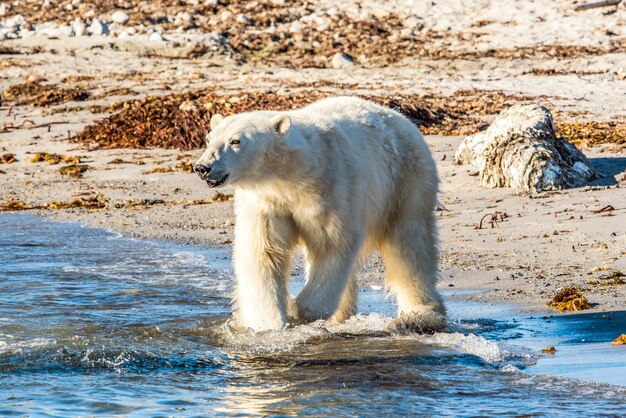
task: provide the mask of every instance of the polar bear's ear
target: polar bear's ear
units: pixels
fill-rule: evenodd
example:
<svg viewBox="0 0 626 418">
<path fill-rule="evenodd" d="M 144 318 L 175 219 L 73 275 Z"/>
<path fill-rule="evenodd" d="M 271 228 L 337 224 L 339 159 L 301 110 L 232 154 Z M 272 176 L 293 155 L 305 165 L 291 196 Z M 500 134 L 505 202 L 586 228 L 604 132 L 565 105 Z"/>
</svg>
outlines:
<svg viewBox="0 0 626 418">
<path fill-rule="evenodd" d="M 224 118 L 221 114 L 214 114 L 211 118 L 210 122 L 210 126 L 211 130 L 213 130 L 221 123 Z"/>
<path fill-rule="evenodd" d="M 291 125 L 291 120 L 288 115 L 283 113 L 275 116 L 271 119 L 271 123 L 275 131 L 279 134 L 285 134 L 288 132 Z"/>
</svg>

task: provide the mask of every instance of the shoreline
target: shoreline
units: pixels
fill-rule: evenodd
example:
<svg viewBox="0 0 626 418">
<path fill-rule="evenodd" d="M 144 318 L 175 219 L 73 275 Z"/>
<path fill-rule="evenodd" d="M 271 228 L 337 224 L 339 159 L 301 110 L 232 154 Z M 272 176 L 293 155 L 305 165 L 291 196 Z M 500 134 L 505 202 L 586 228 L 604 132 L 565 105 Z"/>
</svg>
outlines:
<svg viewBox="0 0 626 418">
<path fill-rule="evenodd" d="M 579 286 L 592 304 L 592 312 L 626 310 L 626 285 L 611 281 L 610 276 L 626 273 L 626 106 L 623 95 L 626 63 L 626 8 L 576 12 L 570 2 L 541 0 L 516 5 L 516 14 L 505 13 L 510 6 L 479 0 L 456 5 L 415 0 L 408 13 L 392 4 L 366 1 L 355 15 L 352 2 L 339 5 L 320 0 L 309 6 L 255 2 L 254 11 L 288 19 L 273 29 L 269 18 L 252 24 L 241 17 L 234 26 L 220 16 L 238 11 L 242 3 L 184 6 L 199 9 L 182 20 L 182 6 L 128 8 L 129 22 L 110 27 L 110 34 L 68 35 L 59 27 L 46 26 L 46 18 L 66 25 L 70 18 L 112 20 L 113 7 L 83 3 L 71 10 L 37 8 L 24 4 L 7 8 L 1 22 L 22 11 L 31 22 L 21 24 L 2 42 L 0 124 L 0 155 L 14 154 L 16 162 L 0 165 L 0 205 L 55 207 L 89 205 L 99 208 L 38 209 L 45 217 L 112 229 L 129 236 L 197 244 L 227 250 L 233 241 L 234 217 L 228 195 L 217 196 L 189 171 L 203 150 L 104 148 L 109 142 L 85 135 L 81 143 L 69 141 L 87 128 L 149 97 L 211 92 L 211 102 L 195 101 L 193 105 L 222 105 L 236 112 L 242 105 L 266 108 L 292 104 L 285 96 L 311 99 L 313 94 L 377 96 L 389 100 L 410 96 L 417 114 L 424 112 L 423 132 L 436 134 L 471 131 L 489 124 L 500 110 L 522 101 L 547 105 L 556 121 L 574 130 L 576 144 L 604 176 L 582 188 L 519 196 L 509 189 L 481 189 L 473 168 L 452 165 L 454 152 L 463 137 L 426 135 L 442 178 L 440 199 L 446 210 L 439 211 L 441 288 L 478 289 L 485 292 L 466 296 L 468 300 L 528 303 L 531 309 L 548 309 L 545 305 L 563 286 Z M 375 256 L 360 273 L 360 283 L 381 285 L 384 267 Z M 36 154 L 44 152 L 78 157 L 79 164 L 29 162 Z M 284 50 L 264 49 L 267 34 L 271 28 L 284 36 Z M 503 222 L 476 229 L 482 218 L 497 211 L 507 215 Z M 355 55 L 353 65 L 333 66 L 332 57 L 339 52 Z M 380 50 L 354 40 L 373 38 L 391 48 Z M 332 23 L 338 36 L 314 28 L 323 20 Z M 133 133 L 137 125 L 119 124 L 116 133 Z M 230 48 L 249 40 L 250 49 L 240 54 Z M 189 54 L 198 41 L 206 46 L 201 55 Z M 171 13 L 170 19 L 151 19 L 157 13 Z M 221 38 L 207 31 L 227 28 Z M 310 34 L 322 36 L 319 50 Z M 149 39 L 154 33 L 163 35 L 156 42 Z M 389 32 L 386 38 L 379 36 L 381 27 Z M 615 210 L 596 213 L 609 205 Z M 308 65 L 320 57 L 320 65 Z"/>
<path fill-rule="evenodd" d="M 573 285 L 581 288 L 593 307 L 588 312 L 616 311 L 624 308 L 626 285 L 603 285 L 603 277 L 617 271 L 626 271 L 626 255 L 619 248 L 626 248 L 626 231 L 619 232 L 626 219 L 626 195 L 623 191 L 624 181 L 611 180 L 617 184 L 541 193 L 531 197 L 514 195 L 511 189 L 484 189 L 479 187 L 470 167 L 452 165 L 452 154 L 461 137 L 426 137 L 437 163 L 441 179 L 440 199 L 446 210 L 437 212 L 440 234 L 440 289 L 476 290 L 481 292 L 467 294 L 461 299 L 489 303 L 520 303 L 524 311 L 559 312 L 544 305 L 560 288 Z M 16 154 L 21 160 L 9 166 L 18 176 L 0 176 L 0 183 L 14 199 L 34 204 L 55 200 L 69 201 L 85 190 L 105 195 L 108 201 L 105 209 L 68 209 L 27 211 L 55 221 L 75 222 L 94 227 L 102 227 L 131 237 L 213 248 L 229 254 L 232 243 L 235 220 L 231 201 L 186 205 L 169 203 L 176 200 L 193 201 L 210 199 L 215 191 L 209 189 L 191 173 L 143 173 L 164 164 L 152 164 L 161 160 L 174 161 L 180 153 L 170 150 L 115 150 L 88 151 L 86 163 L 93 167 L 82 178 L 69 180 L 58 173 L 58 166 L 25 161 L 26 154 Z M 379 256 L 373 256 L 359 274 L 359 285 L 383 286 L 384 266 Z M 497 225 L 475 229 L 481 217 L 495 211 L 507 213 L 508 217 Z M 614 159 L 626 166 L 626 154 L 607 154 L 592 149 L 587 155 L 594 162 Z M 146 164 L 111 168 L 107 162 L 114 158 L 128 158 L 141 155 Z M 608 204 L 617 208 L 606 216 L 591 212 Z M 200 154 L 200 150 L 183 153 L 195 157 Z M 303 268 L 300 260 L 294 266 L 297 272 Z M 22 180 L 34 174 L 35 180 Z M 223 193 L 232 193 L 228 188 Z"/>
</svg>

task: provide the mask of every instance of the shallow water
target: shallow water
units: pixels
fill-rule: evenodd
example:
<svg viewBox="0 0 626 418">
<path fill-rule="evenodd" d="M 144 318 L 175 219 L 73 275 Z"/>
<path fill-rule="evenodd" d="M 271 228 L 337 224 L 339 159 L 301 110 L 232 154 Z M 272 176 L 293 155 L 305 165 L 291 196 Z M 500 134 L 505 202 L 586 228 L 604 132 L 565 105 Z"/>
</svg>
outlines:
<svg viewBox="0 0 626 418">
<path fill-rule="evenodd" d="M 108 231 L 64 223 L 47 222 L 30 215 L 1 214 L 0 219 L 0 415 L 215 415 L 286 415 L 303 414 L 326 415 L 519 415 L 626 415 L 626 351 L 605 342 L 626 322 L 620 312 L 610 319 L 577 317 L 530 318 L 507 307 L 448 302 L 451 332 L 432 335 L 400 335 L 388 332 L 394 307 L 379 291 L 361 291 L 360 315 L 342 325 L 316 323 L 279 332 L 235 333 L 228 325 L 230 308 L 228 296 L 233 282 L 228 252 L 129 239 Z M 539 347 L 557 343 L 558 353 L 550 357 L 539 354 Z"/>
</svg>

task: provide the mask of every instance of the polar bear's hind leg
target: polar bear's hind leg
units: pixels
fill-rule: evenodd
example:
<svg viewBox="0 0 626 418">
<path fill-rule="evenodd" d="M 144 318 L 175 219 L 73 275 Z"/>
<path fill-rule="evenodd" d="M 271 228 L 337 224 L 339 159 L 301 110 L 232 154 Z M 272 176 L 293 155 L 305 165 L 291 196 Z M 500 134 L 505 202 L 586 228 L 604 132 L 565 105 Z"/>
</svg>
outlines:
<svg viewBox="0 0 626 418">
<path fill-rule="evenodd" d="M 400 219 L 391 232 L 381 248 L 386 270 L 386 288 L 396 297 L 398 308 L 398 316 L 402 319 L 417 317 L 418 322 L 423 317 L 427 322 L 436 317 L 435 324 L 426 325 L 426 328 L 443 328 L 445 324 L 445 308 L 436 287 L 438 268 L 438 258 L 437 239 L 434 215 L 424 218 Z"/>
</svg>

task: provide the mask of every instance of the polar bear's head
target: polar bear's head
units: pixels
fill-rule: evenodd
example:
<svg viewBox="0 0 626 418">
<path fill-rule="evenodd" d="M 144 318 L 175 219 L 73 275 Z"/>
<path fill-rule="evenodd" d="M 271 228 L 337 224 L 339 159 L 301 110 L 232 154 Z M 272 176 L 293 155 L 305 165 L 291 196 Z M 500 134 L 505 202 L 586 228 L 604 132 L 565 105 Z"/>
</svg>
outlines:
<svg viewBox="0 0 626 418">
<path fill-rule="evenodd" d="M 243 184 L 250 181 L 257 182 L 278 174 L 277 155 L 284 155 L 279 151 L 290 131 L 291 121 L 288 114 L 264 111 L 247 113 L 226 117 L 216 114 L 210 120 L 211 131 L 206 137 L 207 148 L 194 167 L 195 173 L 212 188 L 219 187 L 227 184 L 232 185 Z"/>
</svg>

